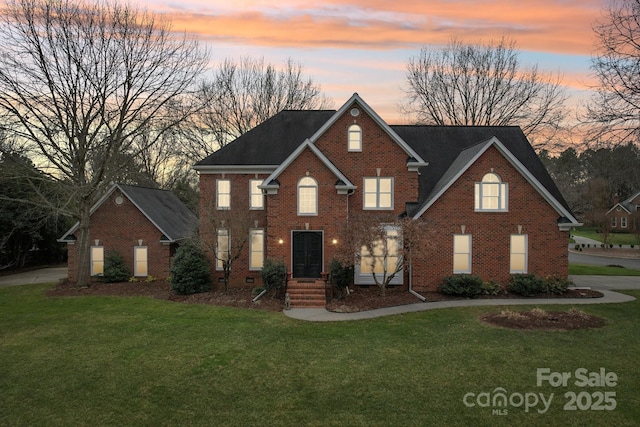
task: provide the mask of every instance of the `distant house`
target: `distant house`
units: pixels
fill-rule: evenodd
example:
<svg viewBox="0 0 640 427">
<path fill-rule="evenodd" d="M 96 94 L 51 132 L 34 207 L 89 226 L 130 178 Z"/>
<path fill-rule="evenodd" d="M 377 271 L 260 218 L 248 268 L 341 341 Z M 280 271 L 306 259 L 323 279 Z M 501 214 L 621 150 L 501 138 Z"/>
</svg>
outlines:
<svg viewBox="0 0 640 427">
<path fill-rule="evenodd" d="M 103 273 L 105 256 L 110 251 L 116 251 L 122 256 L 132 275 L 141 278 L 151 276 L 161 279 L 168 278 L 171 260 L 180 242 L 194 235 L 197 225 L 197 217 L 171 191 L 119 184 L 114 184 L 91 209 L 90 239 L 91 243 L 91 274 L 96 277 Z M 78 222 L 58 240 L 67 244 L 68 254 L 69 280 L 73 282 L 77 281 L 77 246 L 75 245 Z"/>
<path fill-rule="evenodd" d="M 326 272 L 341 240 L 340 231 L 352 213 L 374 216 L 380 212 L 426 220 L 435 233 L 424 238 L 433 239 L 433 250 L 423 259 L 414 261 L 409 272 L 397 275 L 394 284 L 407 286 L 410 282 L 416 290 L 435 290 L 445 276 L 456 274 L 473 274 L 505 284 L 514 273 L 568 276 L 567 231 L 579 224 L 519 127 L 409 126 L 389 126 L 358 94 L 354 94 L 338 111 L 282 111 L 196 164 L 200 179 L 200 219 L 209 211 L 252 212 L 255 219 L 245 232 L 251 237 L 242 257 L 231 273 L 231 283 L 258 282 L 261 265 L 268 256 L 284 260 L 291 273 L 293 282 L 310 283 Z M 213 229 L 200 222 L 201 239 L 228 248 L 228 229 Z M 355 284 L 372 284 L 372 273 L 365 264 L 356 266 Z M 220 266 L 214 264 L 212 274 L 221 276 Z"/>
<path fill-rule="evenodd" d="M 633 231 L 640 225 L 638 217 L 640 212 L 640 191 L 627 199 L 621 202 L 616 198 L 614 201 L 614 205 L 606 214 L 607 218 L 608 218 L 611 230 L 624 232 L 625 231 Z"/>
</svg>

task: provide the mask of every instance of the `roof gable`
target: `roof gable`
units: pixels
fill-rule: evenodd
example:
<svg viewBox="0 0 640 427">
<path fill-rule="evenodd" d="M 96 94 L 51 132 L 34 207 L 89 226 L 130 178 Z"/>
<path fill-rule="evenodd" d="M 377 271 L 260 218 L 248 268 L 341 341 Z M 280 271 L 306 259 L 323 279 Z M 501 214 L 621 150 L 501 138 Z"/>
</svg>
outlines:
<svg viewBox="0 0 640 427">
<path fill-rule="evenodd" d="M 578 223 L 569 210 L 549 192 L 547 188 L 541 184 L 534 174 L 512 153 L 507 148 L 499 139 L 494 136 L 487 140 L 462 150 L 456 158 L 434 186 L 431 192 L 422 204 L 413 215 L 414 218 L 418 218 L 463 174 L 468 170 L 470 166 L 492 146 L 496 148 L 509 162 L 556 211 L 562 217 L 567 219 L 573 223 Z"/>
<path fill-rule="evenodd" d="M 92 214 L 112 195 L 114 191 L 119 190 L 163 235 L 162 241 L 173 242 L 188 238 L 193 232 L 197 224 L 197 218 L 172 191 L 120 184 L 115 184 L 92 206 L 90 213 Z M 68 230 L 59 241 L 69 241 L 72 234 L 76 232 L 80 223 L 76 224 Z"/>
<path fill-rule="evenodd" d="M 351 108 L 353 107 L 354 103 L 361 107 L 382 129 L 389 137 L 405 151 L 410 159 L 409 165 L 415 168 L 427 165 L 427 162 L 405 141 L 357 94 L 359 93 L 354 93 L 350 99 L 342 105 L 342 107 L 310 137 L 310 141 L 314 143 L 341 117 Z"/>
<path fill-rule="evenodd" d="M 299 146 L 287 159 L 281 163 L 271 175 L 264 180 L 264 184 L 259 187 L 268 191 L 273 190 L 277 190 L 278 186 L 277 181 L 278 176 L 295 161 L 305 149 L 309 149 L 338 179 L 338 184 L 336 184 L 336 188 L 340 191 L 345 191 L 357 188 L 348 179 L 308 138 L 304 143 Z"/>
</svg>

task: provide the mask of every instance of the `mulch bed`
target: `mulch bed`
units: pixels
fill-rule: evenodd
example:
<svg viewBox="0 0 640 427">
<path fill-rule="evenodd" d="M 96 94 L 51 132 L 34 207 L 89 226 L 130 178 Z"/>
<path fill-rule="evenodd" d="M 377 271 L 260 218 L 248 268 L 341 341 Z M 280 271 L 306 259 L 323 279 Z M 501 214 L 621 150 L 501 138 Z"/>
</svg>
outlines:
<svg viewBox="0 0 640 427">
<path fill-rule="evenodd" d="M 513 329 L 528 330 L 571 330 L 603 327 L 606 323 L 605 319 L 595 316 L 587 314 L 579 310 L 559 311 L 546 311 L 542 310 L 520 311 L 515 312 L 513 311 L 505 310 L 498 313 L 488 313 L 481 316 L 481 320 L 496 326 Z"/>
<path fill-rule="evenodd" d="M 79 288 L 67 282 L 61 283 L 47 291 L 47 296 L 53 297 L 98 295 L 103 296 L 146 296 L 162 300 L 191 304 L 202 304 L 274 311 L 282 311 L 284 307 L 284 299 L 282 295 L 265 295 L 255 303 L 251 302 L 254 296 L 252 287 L 232 287 L 226 292 L 218 286 L 209 292 L 190 295 L 176 295 L 172 292 L 168 283 L 161 281 L 149 283 L 145 282 L 123 283 L 93 283 L 89 288 Z M 406 288 L 394 287 L 387 289 L 385 298 L 380 297 L 379 289 L 375 286 L 368 287 L 357 287 L 348 295 L 339 299 L 337 291 L 327 304 L 327 310 L 341 312 L 354 312 L 370 310 L 385 307 L 402 305 L 421 302 L 418 298 L 407 292 Z M 600 292 L 589 290 L 569 290 L 566 294 L 549 297 L 562 298 L 592 298 L 603 297 Z M 429 301 L 456 300 L 463 300 L 466 298 L 449 296 L 436 292 L 421 292 Z M 495 297 L 481 296 L 478 298 L 523 298 L 515 295 L 502 294 Z"/>
</svg>

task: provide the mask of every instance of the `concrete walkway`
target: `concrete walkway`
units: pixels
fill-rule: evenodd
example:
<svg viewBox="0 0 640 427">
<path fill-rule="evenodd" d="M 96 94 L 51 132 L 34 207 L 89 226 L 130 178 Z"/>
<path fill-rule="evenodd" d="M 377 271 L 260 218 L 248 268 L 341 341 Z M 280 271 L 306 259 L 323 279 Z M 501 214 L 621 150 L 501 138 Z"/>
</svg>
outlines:
<svg viewBox="0 0 640 427">
<path fill-rule="evenodd" d="M 617 303 L 635 301 L 634 297 L 616 292 L 609 289 L 640 289 L 640 277 L 578 276 L 571 277 L 577 287 L 590 287 L 604 294 L 603 298 L 534 298 L 512 299 L 476 299 L 449 301 L 427 302 L 419 302 L 412 304 L 383 308 L 361 312 L 351 313 L 340 313 L 330 312 L 325 309 L 297 309 L 285 310 L 284 314 L 289 317 L 300 320 L 321 322 L 328 321 L 340 321 L 368 319 L 399 314 L 437 309 L 457 307 L 483 306 L 522 305 L 571 305 Z"/>
<path fill-rule="evenodd" d="M 600 298 L 573 299 L 567 298 L 482 299 L 430 302 L 418 302 L 411 304 L 353 313 L 338 313 L 330 312 L 325 309 L 293 309 L 283 311 L 286 316 L 296 319 L 310 321 L 342 321 L 367 319 L 398 314 L 445 308 L 476 306 L 525 305 L 540 305 L 563 304 L 567 305 L 619 303 L 632 301 L 636 298 L 613 291 L 614 289 L 625 290 L 640 289 L 640 277 L 624 276 L 617 277 L 611 276 L 570 276 L 576 287 L 588 287 L 602 292 L 604 296 Z M 0 287 L 14 286 L 19 285 L 56 282 L 67 277 L 67 267 L 62 267 L 40 269 L 0 277 Z"/>
</svg>

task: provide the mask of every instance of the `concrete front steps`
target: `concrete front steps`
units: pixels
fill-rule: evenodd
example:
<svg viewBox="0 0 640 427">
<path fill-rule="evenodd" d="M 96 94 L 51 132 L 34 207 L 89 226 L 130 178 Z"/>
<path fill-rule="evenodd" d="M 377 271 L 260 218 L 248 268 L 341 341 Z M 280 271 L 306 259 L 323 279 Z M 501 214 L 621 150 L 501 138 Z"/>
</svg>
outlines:
<svg viewBox="0 0 640 427">
<path fill-rule="evenodd" d="M 287 291 L 290 301 L 290 308 L 326 308 L 326 300 L 325 281 L 321 279 L 290 279 L 287 284 Z"/>
</svg>

